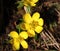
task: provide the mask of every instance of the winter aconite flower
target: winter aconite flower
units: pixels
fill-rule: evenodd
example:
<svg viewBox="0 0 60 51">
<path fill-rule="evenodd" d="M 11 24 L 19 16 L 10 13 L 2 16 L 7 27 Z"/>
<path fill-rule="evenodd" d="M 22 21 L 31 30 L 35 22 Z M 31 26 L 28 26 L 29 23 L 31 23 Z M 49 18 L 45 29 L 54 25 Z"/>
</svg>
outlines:
<svg viewBox="0 0 60 51">
<path fill-rule="evenodd" d="M 27 39 L 28 37 L 28 36 L 27 32 L 23 31 L 24 32 L 19 33 L 19 36 L 18 33 L 16 31 L 12 31 L 12 33 L 11 31 L 9 35 L 12 39 L 10 41 L 11 45 L 12 43 L 13 49 L 14 50 L 19 50 L 20 48 L 20 44 L 21 44 L 23 48 L 27 49 L 28 47 L 28 46 L 27 42 L 23 39 Z"/>
<path fill-rule="evenodd" d="M 27 32 L 29 36 L 30 37 L 31 37 L 35 36 L 35 32 L 38 33 L 39 33 L 43 30 L 43 26 L 42 28 L 44 22 L 42 18 L 38 18 L 40 17 L 40 14 L 37 12 L 35 12 L 32 16 L 31 18 L 31 15 L 28 13 L 26 13 L 23 17 L 24 23 L 23 23 L 20 25 L 21 29 L 26 30 L 27 30 Z"/>
<path fill-rule="evenodd" d="M 35 3 L 39 1 L 37 0 L 23 0 L 24 2 L 25 7 L 26 6 L 30 5 L 31 6 L 35 6 L 36 4 Z"/>
</svg>

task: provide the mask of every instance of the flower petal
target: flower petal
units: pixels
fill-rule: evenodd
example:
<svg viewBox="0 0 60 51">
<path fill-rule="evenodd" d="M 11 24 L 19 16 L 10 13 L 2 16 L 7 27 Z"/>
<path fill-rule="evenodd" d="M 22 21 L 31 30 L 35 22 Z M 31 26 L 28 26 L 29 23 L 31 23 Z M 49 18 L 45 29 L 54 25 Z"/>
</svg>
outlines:
<svg viewBox="0 0 60 51">
<path fill-rule="evenodd" d="M 25 0 L 24 2 L 24 5 L 27 6 L 28 6 L 28 4 Z"/>
<path fill-rule="evenodd" d="M 29 38 L 30 37 L 34 37 L 35 35 L 34 29 L 33 31 L 32 29 L 27 31 L 28 33 Z"/>
<path fill-rule="evenodd" d="M 20 48 L 20 42 L 16 39 L 14 39 L 12 46 L 13 44 L 13 50 L 19 50 Z"/>
<path fill-rule="evenodd" d="M 39 19 L 40 15 L 38 12 L 35 12 L 32 17 L 33 21 L 34 19 L 35 21 Z"/>
<path fill-rule="evenodd" d="M 24 40 L 22 40 L 21 43 L 22 47 L 26 49 L 28 48 L 28 45 L 26 41 Z"/>
<path fill-rule="evenodd" d="M 20 27 L 22 30 L 26 30 L 30 29 L 31 25 L 30 27 L 30 24 L 26 23 L 22 23 L 21 22 Z"/>
<path fill-rule="evenodd" d="M 37 0 L 31 0 L 31 2 L 35 3 L 39 1 Z"/>
<path fill-rule="evenodd" d="M 30 2 L 31 7 L 32 6 L 36 6 L 36 4 L 32 2 Z"/>
<path fill-rule="evenodd" d="M 13 32 L 9 32 L 11 33 L 7 36 L 10 36 L 12 38 L 18 38 L 18 33 L 15 31 L 11 31 Z"/>
<path fill-rule="evenodd" d="M 27 32 L 23 31 L 20 33 L 19 32 L 19 36 L 24 39 L 27 39 L 28 37 L 28 36 Z"/>
<path fill-rule="evenodd" d="M 39 25 L 42 26 L 43 26 L 44 22 L 42 18 L 41 17 L 38 21 Z"/>
<path fill-rule="evenodd" d="M 39 33 L 43 30 L 43 27 L 39 26 L 38 25 L 35 29 L 36 32 Z"/>
<path fill-rule="evenodd" d="M 30 24 L 25 23 L 26 30 L 29 30 L 31 28 Z"/>
<path fill-rule="evenodd" d="M 30 23 L 32 21 L 31 16 L 29 13 L 27 13 L 23 16 L 23 20 L 27 23 Z"/>
<path fill-rule="evenodd" d="M 20 26 L 20 27 L 22 30 L 26 30 L 25 23 L 21 23 Z"/>
</svg>

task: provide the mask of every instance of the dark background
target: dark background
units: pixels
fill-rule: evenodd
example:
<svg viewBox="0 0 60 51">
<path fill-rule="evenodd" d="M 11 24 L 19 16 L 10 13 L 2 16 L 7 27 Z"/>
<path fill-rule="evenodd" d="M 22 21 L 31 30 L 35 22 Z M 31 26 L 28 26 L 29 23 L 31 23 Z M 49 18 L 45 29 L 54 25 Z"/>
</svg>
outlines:
<svg viewBox="0 0 60 51">
<path fill-rule="evenodd" d="M 5 29 L 9 22 L 9 19 L 11 19 L 11 15 L 13 14 L 12 10 L 13 11 L 14 8 L 15 10 L 15 4 L 16 0 L 0 0 L 0 34 L 5 32 Z"/>
</svg>

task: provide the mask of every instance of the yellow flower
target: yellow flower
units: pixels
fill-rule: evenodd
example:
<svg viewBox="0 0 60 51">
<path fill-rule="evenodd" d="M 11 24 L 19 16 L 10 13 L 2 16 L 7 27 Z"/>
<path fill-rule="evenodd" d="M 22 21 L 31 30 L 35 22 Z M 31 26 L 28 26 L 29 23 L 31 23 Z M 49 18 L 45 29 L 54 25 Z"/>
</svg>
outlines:
<svg viewBox="0 0 60 51">
<path fill-rule="evenodd" d="M 35 6 L 36 4 L 35 3 L 39 1 L 37 0 L 24 0 L 24 5 L 26 6 L 30 5 L 31 6 Z"/>
<path fill-rule="evenodd" d="M 9 36 L 13 39 L 10 40 L 11 45 L 12 43 L 13 49 L 14 50 L 19 50 L 20 48 L 20 44 L 21 44 L 23 48 L 27 49 L 28 48 L 28 44 L 27 43 L 24 39 L 27 39 L 28 37 L 28 36 L 27 32 L 23 31 L 24 32 L 19 33 L 19 36 L 18 33 L 15 31 L 11 31 L 13 32 L 9 32 L 11 33 L 7 36 Z"/>
<path fill-rule="evenodd" d="M 35 36 L 35 32 L 40 33 L 43 29 L 43 27 L 42 27 L 44 23 L 43 19 L 38 17 L 40 17 L 40 14 L 37 12 L 35 12 L 32 16 L 31 18 L 31 15 L 28 13 L 26 13 L 23 17 L 24 23 L 23 23 L 25 28 L 25 30 L 27 30 L 29 38 L 30 37 L 31 37 Z M 23 27 L 22 28 L 23 25 L 21 24 L 21 30 Z"/>
</svg>

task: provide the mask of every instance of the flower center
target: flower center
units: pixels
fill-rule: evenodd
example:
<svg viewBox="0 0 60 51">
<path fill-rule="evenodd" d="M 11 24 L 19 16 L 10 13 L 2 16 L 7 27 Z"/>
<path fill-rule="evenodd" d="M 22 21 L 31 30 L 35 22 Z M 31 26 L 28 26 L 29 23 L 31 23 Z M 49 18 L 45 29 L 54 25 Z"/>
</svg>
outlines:
<svg viewBox="0 0 60 51">
<path fill-rule="evenodd" d="M 37 27 L 39 25 L 37 21 L 32 21 L 32 23 L 30 23 L 32 29 L 34 30 L 36 26 Z"/>
</svg>

